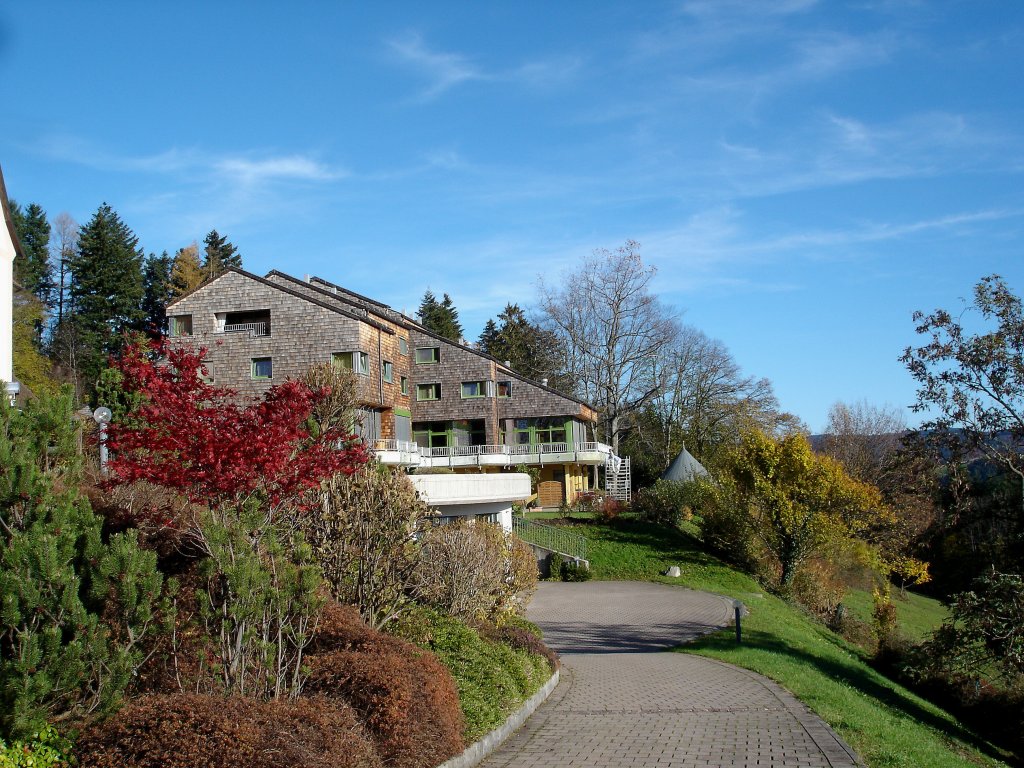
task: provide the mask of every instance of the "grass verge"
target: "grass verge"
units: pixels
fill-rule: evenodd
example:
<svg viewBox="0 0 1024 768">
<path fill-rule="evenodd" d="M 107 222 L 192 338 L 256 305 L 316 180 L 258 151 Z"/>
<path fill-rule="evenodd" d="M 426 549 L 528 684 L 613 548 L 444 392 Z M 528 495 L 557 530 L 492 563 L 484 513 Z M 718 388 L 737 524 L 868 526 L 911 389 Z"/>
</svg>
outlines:
<svg viewBox="0 0 1024 768">
<path fill-rule="evenodd" d="M 677 584 L 741 599 L 751 610 L 743 625 L 744 644 L 736 646 L 732 629 L 713 634 L 680 650 L 708 656 L 763 674 L 787 688 L 832 726 L 860 754 L 870 768 L 903 768 L 1005 765 L 1013 757 L 985 742 L 960 725 L 954 717 L 875 671 L 867 662 L 864 653 L 792 605 L 764 591 L 756 581 L 705 552 L 692 534 L 633 520 L 621 520 L 613 525 L 576 524 L 573 529 L 588 537 L 588 550 L 595 579 L 646 580 Z M 682 568 L 682 579 L 670 579 L 659 574 L 673 564 Z"/>
<path fill-rule="evenodd" d="M 938 600 L 908 591 L 905 596 L 901 596 L 897 590 L 892 591 L 892 601 L 896 608 L 898 621 L 903 635 L 916 642 L 923 641 L 942 624 L 948 614 L 946 607 Z M 870 623 L 872 619 L 873 602 L 871 592 L 866 590 L 850 589 L 842 601 L 854 617 L 863 622 Z"/>
<path fill-rule="evenodd" d="M 462 622 L 427 608 L 416 608 L 403 616 L 397 626 L 388 630 L 423 648 L 431 650 L 450 671 L 457 685 L 460 703 L 466 722 L 464 737 L 467 743 L 472 743 L 499 726 L 551 677 L 551 668 L 543 656 L 486 639 Z"/>
</svg>

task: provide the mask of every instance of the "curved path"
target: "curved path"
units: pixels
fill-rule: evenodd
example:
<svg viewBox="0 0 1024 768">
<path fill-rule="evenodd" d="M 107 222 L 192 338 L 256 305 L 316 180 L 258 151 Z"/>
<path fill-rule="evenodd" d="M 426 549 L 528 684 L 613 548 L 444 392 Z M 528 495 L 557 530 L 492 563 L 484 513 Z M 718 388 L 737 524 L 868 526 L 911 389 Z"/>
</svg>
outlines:
<svg viewBox="0 0 1024 768">
<path fill-rule="evenodd" d="M 562 681 L 549 698 L 517 733 L 481 764 L 486 768 L 580 768 L 727 766 L 825 768 L 854 768 L 861 765 L 854 754 L 824 722 L 778 685 L 757 674 L 699 656 L 660 652 L 727 625 L 731 620 L 731 602 L 722 597 L 666 585 L 637 582 L 589 582 L 578 584 L 542 583 L 527 615 L 544 629 L 546 642 L 562 654 Z"/>
</svg>

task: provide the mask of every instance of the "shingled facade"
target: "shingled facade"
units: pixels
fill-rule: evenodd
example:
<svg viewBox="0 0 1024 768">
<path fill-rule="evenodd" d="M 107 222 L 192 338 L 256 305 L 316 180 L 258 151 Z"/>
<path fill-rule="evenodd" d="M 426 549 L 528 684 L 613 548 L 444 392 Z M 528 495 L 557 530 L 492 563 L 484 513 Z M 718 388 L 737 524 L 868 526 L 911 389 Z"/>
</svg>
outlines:
<svg viewBox="0 0 1024 768">
<path fill-rule="evenodd" d="M 440 337 L 390 307 L 318 278 L 300 280 L 275 270 L 263 278 L 239 269 L 231 269 L 168 306 L 171 337 L 208 348 L 208 372 L 216 384 L 237 390 L 243 396 L 256 396 L 286 379 L 300 377 L 311 365 L 329 362 L 352 369 L 356 374 L 362 434 L 382 462 L 406 466 L 446 466 L 457 472 L 505 472 L 523 464 L 540 467 L 539 497 L 545 507 L 570 501 L 596 484 L 597 466 L 617 463 L 609 448 L 593 441 L 596 413 L 586 404 L 522 376 L 508 366 L 468 346 Z"/>
</svg>

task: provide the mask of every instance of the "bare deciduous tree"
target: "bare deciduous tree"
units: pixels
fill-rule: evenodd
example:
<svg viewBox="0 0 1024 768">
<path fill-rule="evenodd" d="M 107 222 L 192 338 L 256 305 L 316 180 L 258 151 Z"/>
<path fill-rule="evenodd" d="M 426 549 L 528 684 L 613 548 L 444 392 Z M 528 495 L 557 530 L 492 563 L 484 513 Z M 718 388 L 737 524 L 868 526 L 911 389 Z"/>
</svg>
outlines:
<svg viewBox="0 0 1024 768">
<path fill-rule="evenodd" d="M 837 402 L 830 409 L 824 442 L 822 446 L 823 452 L 840 462 L 851 475 L 861 481 L 879 485 L 891 453 L 899 447 L 900 441 L 907 428 L 905 420 L 900 410 L 890 405 L 874 406 L 863 399 L 852 404 Z"/>
<path fill-rule="evenodd" d="M 649 290 L 656 269 L 643 265 L 636 241 L 629 241 L 613 251 L 599 249 L 554 286 L 540 282 L 541 307 L 547 325 L 565 343 L 566 370 L 577 383 L 581 396 L 600 410 L 602 437 L 617 451 L 627 416 L 648 403 L 661 389 L 658 361 L 677 336 L 679 328 L 675 313 L 663 305 Z"/>
</svg>

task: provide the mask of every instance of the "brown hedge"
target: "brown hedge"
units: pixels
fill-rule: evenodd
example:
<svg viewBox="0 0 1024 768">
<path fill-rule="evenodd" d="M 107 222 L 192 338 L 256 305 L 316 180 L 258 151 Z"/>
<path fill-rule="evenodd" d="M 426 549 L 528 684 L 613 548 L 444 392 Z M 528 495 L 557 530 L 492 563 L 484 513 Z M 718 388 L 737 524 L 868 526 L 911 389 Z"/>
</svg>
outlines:
<svg viewBox="0 0 1024 768">
<path fill-rule="evenodd" d="M 361 620 L 356 609 L 330 604 L 324 610 L 317 635 L 307 657 L 311 673 L 305 689 L 307 693 L 340 698 L 348 702 L 359 715 L 385 765 L 405 768 L 432 768 L 463 750 L 464 721 L 455 684 L 449 672 L 434 655 L 407 642 L 369 629 Z"/>
<path fill-rule="evenodd" d="M 289 768 L 380 768 L 381 762 L 350 707 L 336 699 L 316 698 L 267 702 L 237 697 L 179 694 L 145 696 L 131 703 L 104 722 L 84 730 L 74 749 L 81 768 Z"/>
</svg>

